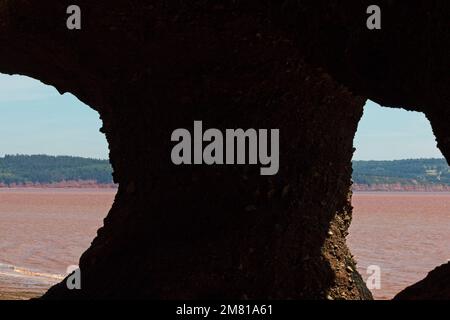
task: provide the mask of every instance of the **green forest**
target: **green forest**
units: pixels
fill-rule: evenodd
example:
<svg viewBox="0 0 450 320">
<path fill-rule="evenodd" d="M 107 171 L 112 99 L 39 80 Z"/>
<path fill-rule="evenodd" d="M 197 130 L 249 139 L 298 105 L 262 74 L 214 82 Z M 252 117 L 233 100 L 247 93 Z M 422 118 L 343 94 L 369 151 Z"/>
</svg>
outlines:
<svg viewBox="0 0 450 320">
<path fill-rule="evenodd" d="M 77 181 L 84 180 L 95 181 L 100 184 L 112 184 L 112 169 L 108 160 L 89 159 L 80 157 L 37 155 L 7 155 L 0 159 L 0 184 L 9 185 L 13 184 L 36 183 L 45 184 L 66 181 Z M 381 161 L 353 161 L 353 181 L 358 184 L 403 184 L 407 185 L 414 184 L 439 184 L 450 185 L 450 169 L 444 159 L 413 159 L 409 160 Z"/>
<path fill-rule="evenodd" d="M 101 160 L 67 156 L 28 155 L 7 155 L 0 159 L 0 183 L 8 185 L 12 184 L 37 183 L 44 184 L 65 181 L 94 180 L 100 184 L 107 184 L 112 183 L 112 171 L 111 166 L 108 160 Z"/>
<path fill-rule="evenodd" d="M 415 184 L 431 184 L 450 185 L 450 169 L 445 159 L 411 159 L 407 160 L 381 161 L 353 161 L 353 182 L 360 184 L 365 184 L 369 185 L 376 184 L 394 184 L 398 183 L 406 185 Z"/>
</svg>

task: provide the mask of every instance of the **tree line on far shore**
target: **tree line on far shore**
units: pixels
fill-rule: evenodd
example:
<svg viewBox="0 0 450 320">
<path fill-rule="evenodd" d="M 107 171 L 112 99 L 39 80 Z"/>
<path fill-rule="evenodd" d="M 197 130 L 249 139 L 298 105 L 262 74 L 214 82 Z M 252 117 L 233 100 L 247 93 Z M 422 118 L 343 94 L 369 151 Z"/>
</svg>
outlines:
<svg viewBox="0 0 450 320">
<path fill-rule="evenodd" d="M 29 155 L 7 155 L 0 159 L 0 186 L 23 185 L 47 185 L 56 184 L 66 181 L 94 184 L 113 184 L 111 165 L 108 160 L 93 159 L 87 158 L 67 156 Z M 353 173 L 352 178 L 355 184 L 364 185 L 397 184 L 406 185 L 445 185 L 450 186 L 450 169 L 445 159 L 409 159 L 407 160 L 381 161 L 352 161 Z"/>
<path fill-rule="evenodd" d="M 108 160 L 92 159 L 68 156 L 29 155 L 5 155 L 0 161 L 0 184 L 9 186 L 12 185 L 43 184 L 41 185 L 59 183 L 65 181 L 89 181 L 101 184 L 113 184 L 111 165 Z"/>
<path fill-rule="evenodd" d="M 450 168 L 445 159 L 409 159 L 407 160 L 379 161 L 353 161 L 353 181 L 357 184 L 369 185 L 386 184 L 417 185 L 450 185 Z"/>
</svg>

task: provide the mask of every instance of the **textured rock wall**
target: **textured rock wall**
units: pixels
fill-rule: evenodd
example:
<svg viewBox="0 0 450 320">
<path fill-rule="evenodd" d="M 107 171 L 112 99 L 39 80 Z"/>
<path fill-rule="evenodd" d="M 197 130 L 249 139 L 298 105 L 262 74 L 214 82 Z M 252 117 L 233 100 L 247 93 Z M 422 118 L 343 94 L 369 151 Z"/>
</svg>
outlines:
<svg viewBox="0 0 450 320">
<path fill-rule="evenodd" d="M 450 262 L 437 267 L 428 274 L 426 278 L 420 281 L 415 284 L 408 287 L 395 296 L 393 300 L 448 300 L 450 296 L 449 284 L 450 282 Z"/>
<path fill-rule="evenodd" d="M 377 101 L 427 112 L 444 153 L 449 151 L 442 101 L 448 101 L 448 73 L 444 73 L 446 46 L 437 46 L 447 36 L 444 32 L 446 1 L 423 1 L 419 7 L 406 7 L 398 1 L 379 1 L 394 12 L 387 14 L 386 26 L 393 29 L 371 36 L 365 28 L 365 9 L 363 3 L 275 1 L 115 1 L 77 1 L 82 8 L 83 30 L 70 32 L 64 27 L 68 2 L 46 3 L 2 0 L 0 4 L 0 72 L 25 74 L 52 85 L 62 92 L 70 91 L 100 113 L 109 145 L 115 180 L 120 186 L 115 202 L 96 238 L 80 260 L 83 290 L 69 292 L 62 283 L 46 293 L 46 298 L 128 297 L 175 298 L 321 298 L 367 299 L 372 298 L 355 269 L 354 262 L 345 244 L 345 238 L 351 219 L 350 190 L 352 143 L 366 96 Z M 191 128 L 194 120 L 202 120 L 205 127 L 226 128 L 280 128 L 280 172 L 275 176 L 259 176 L 259 168 L 252 166 L 174 166 L 170 160 L 170 135 L 175 128 Z M 405 28 L 400 27 L 424 11 L 436 19 L 428 19 L 428 29 Z M 412 47 L 424 39 L 431 39 L 428 48 Z M 427 68 L 416 63 L 431 55 Z M 418 73 L 416 78 L 410 68 L 413 64 Z"/>
</svg>

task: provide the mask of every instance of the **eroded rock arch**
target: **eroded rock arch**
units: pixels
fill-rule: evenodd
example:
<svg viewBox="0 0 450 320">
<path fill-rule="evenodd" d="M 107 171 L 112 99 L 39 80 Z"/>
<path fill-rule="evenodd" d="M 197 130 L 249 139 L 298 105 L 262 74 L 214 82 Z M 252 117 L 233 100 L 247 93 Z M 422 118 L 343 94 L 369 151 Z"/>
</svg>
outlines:
<svg viewBox="0 0 450 320">
<path fill-rule="evenodd" d="M 327 298 L 368 299 L 372 297 L 354 268 L 354 262 L 345 244 L 345 237 L 352 217 L 349 196 L 353 139 L 365 100 L 369 98 L 383 105 L 406 108 L 424 112 L 430 120 L 442 152 L 450 159 L 449 112 L 449 68 L 448 1 L 419 1 L 413 7 L 398 1 L 379 1 L 384 16 L 382 30 L 370 31 L 365 28 L 365 8 L 370 4 L 363 1 L 321 1 L 309 4 L 292 1 L 226 1 L 222 4 L 202 1 L 118 1 L 113 5 L 108 1 L 77 1 L 83 12 L 83 29 L 69 32 L 64 25 L 68 3 L 61 1 L 55 4 L 2 0 L 0 4 L 0 72 L 24 74 L 52 85 L 62 92 L 69 91 L 99 112 L 104 123 L 103 130 L 108 140 L 115 181 L 120 184 L 115 203 L 93 243 L 80 260 L 83 277 L 83 290 L 69 292 L 62 283 L 50 289 L 45 298 L 131 297 L 170 298 Z M 280 128 L 280 171 L 275 177 L 262 176 L 252 167 L 174 167 L 170 160 L 170 134 L 175 128 L 189 127 L 198 119 L 215 128 Z"/>
</svg>

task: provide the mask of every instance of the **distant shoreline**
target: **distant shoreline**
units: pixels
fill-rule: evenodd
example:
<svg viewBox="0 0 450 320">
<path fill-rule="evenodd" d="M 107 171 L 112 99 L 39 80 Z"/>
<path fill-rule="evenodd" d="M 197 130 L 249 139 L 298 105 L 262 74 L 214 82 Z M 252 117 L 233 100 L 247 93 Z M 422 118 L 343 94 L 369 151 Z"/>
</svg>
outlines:
<svg viewBox="0 0 450 320">
<path fill-rule="evenodd" d="M 400 183 L 392 184 L 363 184 L 353 183 L 352 188 L 352 192 L 450 192 L 450 186 L 443 184 L 398 184 Z"/>
<path fill-rule="evenodd" d="M 58 182 L 43 184 L 36 183 L 14 184 L 6 185 L 0 183 L 0 190 L 12 189 L 85 189 L 108 190 L 114 190 L 118 189 L 118 185 L 110 183 L 106 184 L 97 183 L 93 181 L 61 181 L 63 182 Z"/>
<path fill-rule="evenodd" d="M 450 186 L 444 185 L 386 185 L 388 184 L 380 185 L 365 185 L 353 184 L 352 189 L 352 193 L 450 193 Z M 68 190 L 77 190 L 81 189 L 88 190 L 105 190 L 105 191 L 118 189 L 118 184 L 98 184 L 90 182 L 85 183 L 81 182 L 71 183 L 64 182 L 60 183 L 44 184 L 39 185 L 35 184 L 13 185 L 0 185 L 0 190 Z"/>
<path fill-rule="evenodd" d="M 428 195 L 426 194 L 433 195 L 439 195 L 437 194 L 446 195 L 450 195 L 450 191 L 352 191 L 352 194 L 355 195 L 397 195 L 395 194 L 402 195 L 408 195 L 406 194 L 413 195 Z"/>
</svg>

